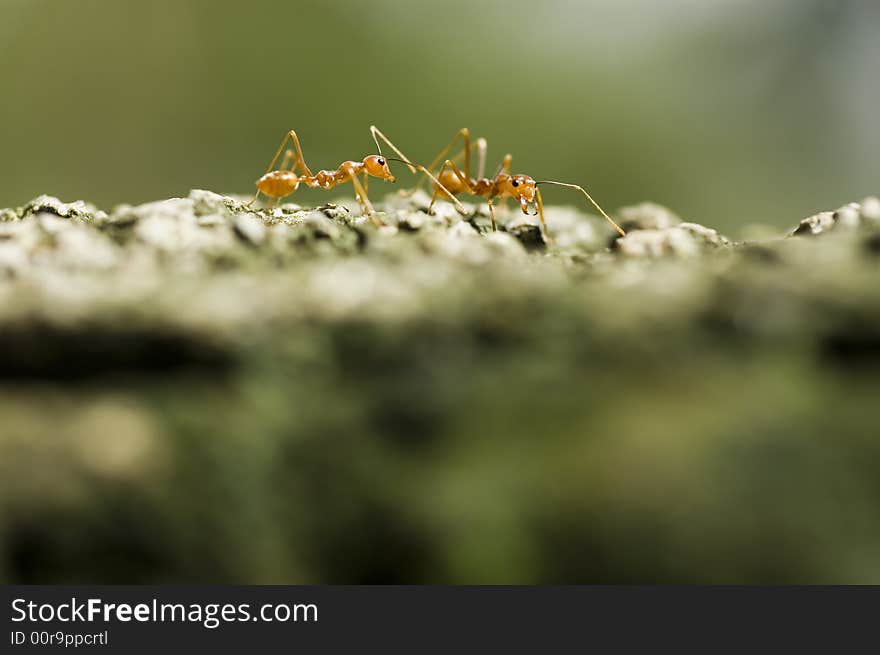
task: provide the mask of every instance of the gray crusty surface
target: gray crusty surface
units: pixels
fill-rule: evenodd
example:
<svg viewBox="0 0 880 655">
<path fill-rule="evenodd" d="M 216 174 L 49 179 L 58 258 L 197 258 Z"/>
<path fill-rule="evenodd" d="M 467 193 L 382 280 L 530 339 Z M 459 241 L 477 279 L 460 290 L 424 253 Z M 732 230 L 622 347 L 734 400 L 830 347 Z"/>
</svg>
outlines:
<svg viewBox="0 0 880 655">
<path fill-rule="evenodd" d="M 241 199 L 198 190 L 188 196 L 104 211 L 84 202 L 65 203 L 46 195 L 0 215 L 0 580 L 11 582 L 801 582 L 880 583 L 880 426 L 880 201 L 875 196 L 806 219 L 783 234 L 753 228 L 754 238 L 734 240 L 650 202 L 614 212 L 628 235 L 620 239 L 601 218 L 567 207 L 548 207 L 549 244 L 531 216 L 500 211 L 498 233 L 478 206 L 464 219 L 443 202 L 433 217 L 423 212 L 429 198 L 392 196 L 377 204 L 384 227 L 377 227 L 348 205 L 250 210 Z"/>
</svg>

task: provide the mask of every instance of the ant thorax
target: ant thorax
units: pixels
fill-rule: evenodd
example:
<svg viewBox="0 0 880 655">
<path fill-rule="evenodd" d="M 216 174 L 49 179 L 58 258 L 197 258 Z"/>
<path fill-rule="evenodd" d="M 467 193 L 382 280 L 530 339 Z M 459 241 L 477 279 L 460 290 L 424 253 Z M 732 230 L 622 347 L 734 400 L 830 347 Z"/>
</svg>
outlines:
<svg viewBox="0 0 880 655">
<path fill-rule="evenodd" d="M 496 195 L 495 190 L 497 186 L 496 182 L 487 178 L 481 178 L 474 181 L 473 184 L 474 194 L 480 196 L 485 196 Z"/>
<path fill-rule="evenodd" d="M 315 175 L 310 178 L 304 178 L 305 183 L 310 187 L 315 188 L 317 187 L 325 189 L 331 188 L 343 180 L 342 178 L 341 171 L 325 170 L 319 170 Z"/>
</svg>

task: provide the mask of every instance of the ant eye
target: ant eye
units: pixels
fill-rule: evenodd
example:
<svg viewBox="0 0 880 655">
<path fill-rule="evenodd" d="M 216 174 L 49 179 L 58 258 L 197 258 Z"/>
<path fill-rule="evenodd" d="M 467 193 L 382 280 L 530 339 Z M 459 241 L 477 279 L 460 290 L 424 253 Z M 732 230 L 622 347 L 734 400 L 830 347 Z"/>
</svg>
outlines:
<svg viewBox="0 0 880 655">
<path fill-rule="evenodd" d="M 384 166 L 386 162 L 385 161 L 384 159 L 380 158 L 377 161 L 377 162 L 380 166 Z"/>
<path fill-rule="evenodd" d="M 513 180 L 511 183 L 513 187 L 517 187 L 519 184 L 520 183 L 516 180 Z"/>
</svg>

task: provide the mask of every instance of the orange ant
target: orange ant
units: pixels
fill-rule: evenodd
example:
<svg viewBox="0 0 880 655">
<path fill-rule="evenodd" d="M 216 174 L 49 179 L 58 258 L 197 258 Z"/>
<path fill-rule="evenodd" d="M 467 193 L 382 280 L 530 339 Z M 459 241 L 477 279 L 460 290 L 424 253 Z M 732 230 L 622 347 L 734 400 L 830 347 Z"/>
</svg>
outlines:
<svg viewBox="0 0 880 655">
<path fill-rule="evenodd" d="M 301 183 L 311 188 L 331 189 L 337 185 L 350 181 L 354 186 L 356 198 L 363 212 L 378 226 L 382 225 L 367 195 L 369 177 L 375 177 L 394 183 L 395 179 L 388 166 L 388 158 L 382 156 L 377 134 L 383 138 L 395 151 L 400 152 L 373 126 L 371 132 L 380 154 L 366 156 L 362 161 L 343 161 L 336 170 L 320 170 L 314 175 L 304 160 L 298 136 L 294 130 L 288 131 L 283 138 L 276 153 L 263 176 L 256 183 L 257 191 L 247 206 L 251 206 L 258 198 L 261 193 L 277 202 L 295 192 Z M 443 185 L 424 167 L 414 163 L 404 157 L 400 160 L 391 158 L 394 161 L 400 161 L 408 166 L 411 172 L 422 171 L 434 181 L 436 189 L 443 189 Z M 275 165 L 283 151 L 284 155 L 280 168 L 274 169 Z M 288 140 L 292 141 L 295 150 L 285 149 Z M 455 201 L 453 194 L 446 190 L 446 195 Z M 363 175 L 363 183 L 357 178 Z M 295 173 L 299 166 L 300 174 Z"/>
<path fill-rule="evenodd" d="M 512 158 L 510 154 L 505 155 L 494 176 L 490 179 L 484 176 L 487 142 L 480 137 L 472 147 L 468 128 L 462 128 L 427 168 L 431 178 L 437 180 L 429 209 L 430 214 L 441 190 L 448 196 L 465 192 L 470 195 L 486 197 L 493 230 L 497 230 L 494 213 L 493 202 L 497 199 L 513 198 L 518 202 L 523 213 L 529 215 L 528 208 L 531 203 L 536 209 L 533 215 L 539 215 L 543 234 L 547 237 L 547 229 L 543 211 L 543 202 L 538 186 L 544 184 L 573 188 L 581 192 L 622 237 L 626 234 L 593 199 L 585 189 L 577 185 L 547 180 L 536 181 L 530 176 L 509 174 Z M 459 139 L 463 140 L 463 151 L 451 160 L 446 158 L 435 178 L 432 172 L 453 148 Z M 477 148 L 479 156 L 478 171 L 476 179 L 470 176 L 470 155 L 473 147 Z M 464 173 L 454 163 L 464 156 Z M 395 152 L 405 159 L 403 155 L 395 147 Z M 421 179 L 412 192 L 421 186 Z M 460 202 L 455 204 L 461 209 Z"/>
</svg>

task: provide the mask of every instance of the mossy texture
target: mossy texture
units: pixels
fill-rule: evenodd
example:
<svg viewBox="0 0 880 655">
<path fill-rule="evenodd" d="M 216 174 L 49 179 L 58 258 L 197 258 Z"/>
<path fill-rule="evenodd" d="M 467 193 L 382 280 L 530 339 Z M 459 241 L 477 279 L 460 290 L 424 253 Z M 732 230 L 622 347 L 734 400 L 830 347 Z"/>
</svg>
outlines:
<svg viewBox="0 0 880 655">
<path fill-rule="evenodd" d="M 377 204 L 384 226 L 376 228 L 351 206 L 250 210 L 240 199 L 194 190 L 188 197 L 105 211 L 45 197 L 0 215 L 0 578 L 8 582 L 485 583 L 583 582 L 880 583 L 880 432 L 876 409 L 880 391 L 880 203 L 874 197 L 806 220 L 786 233 L 737 242 L 653 204 L 624 208 L 615 215 L 630 233 L 618 239 L 600 218 L 566 207 L 547 208 L 552 243 L 546 243 L 533 218 L 502 211 L 496 233 L 481 212 L 464 221 L 444 203 L 433 217 L 423 211 L 428 198 L 392 196 Z"/>
</svg>

